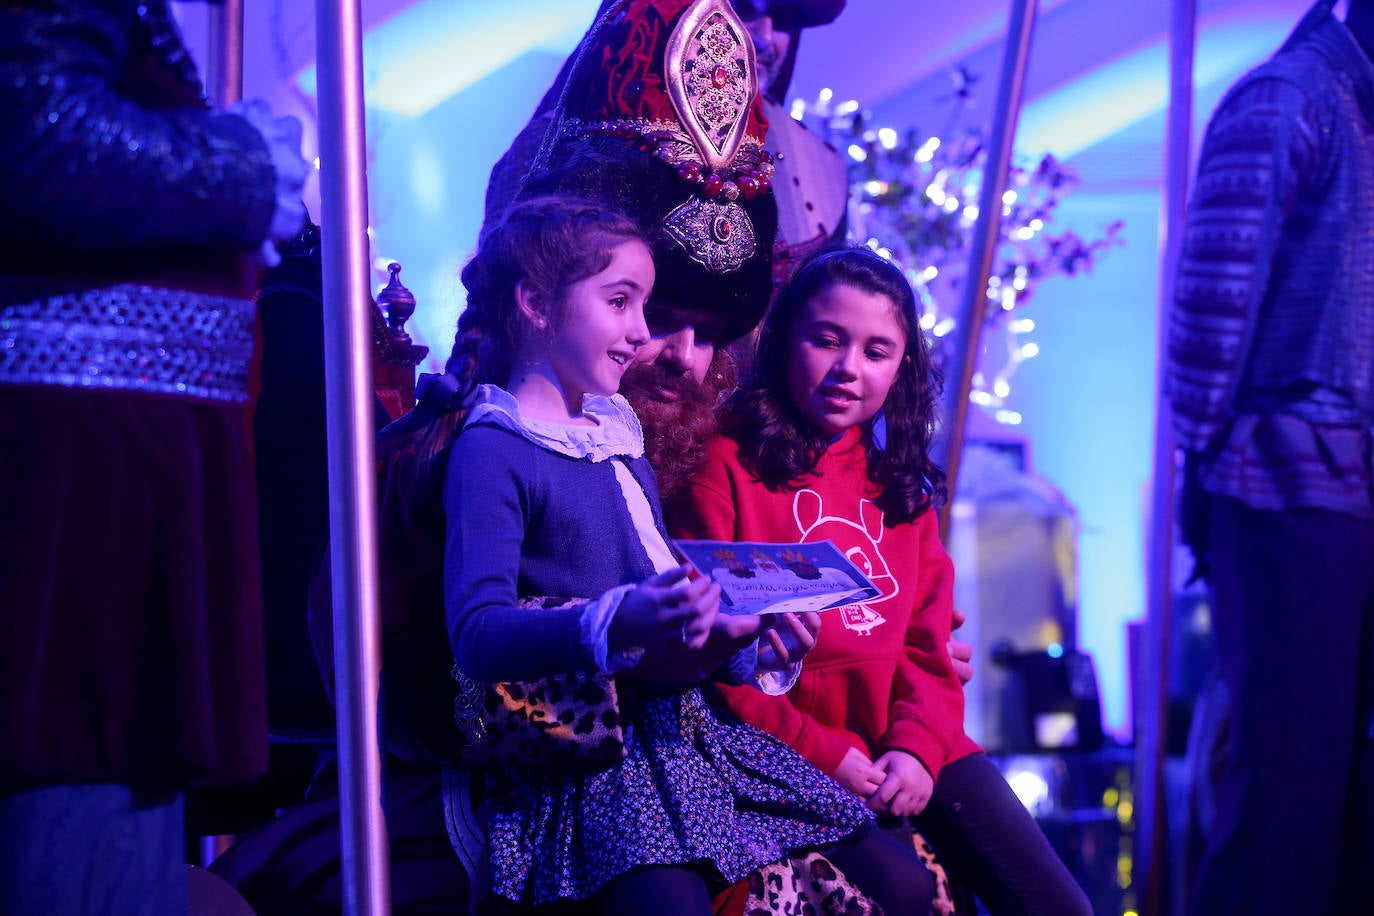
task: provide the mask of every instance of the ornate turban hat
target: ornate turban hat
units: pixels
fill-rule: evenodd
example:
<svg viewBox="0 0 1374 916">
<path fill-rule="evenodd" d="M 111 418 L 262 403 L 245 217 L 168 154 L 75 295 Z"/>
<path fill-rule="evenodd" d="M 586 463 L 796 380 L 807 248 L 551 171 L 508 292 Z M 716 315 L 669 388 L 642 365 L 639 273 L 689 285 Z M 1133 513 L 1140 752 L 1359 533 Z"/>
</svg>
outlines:
<svg viewBox="0 0 1374 916">
<path fill-rule="evenodd" d="M 761 318 L 772 294 L 771 253 L 778 214 L 770 191 L 774 157 L 762 147 L 767 123 L 762 113 L 752 40 L 728 0 L 618 0 L 609 4 L 574 54 L 558 104 L 520 196 L 557 192 L 575 193 L 617 207 L 639 221 L 653 244 L 657 272 L 655 299 L 713 313 L 721 319 L 730 338 L 749 332 Z"/>
</svg>

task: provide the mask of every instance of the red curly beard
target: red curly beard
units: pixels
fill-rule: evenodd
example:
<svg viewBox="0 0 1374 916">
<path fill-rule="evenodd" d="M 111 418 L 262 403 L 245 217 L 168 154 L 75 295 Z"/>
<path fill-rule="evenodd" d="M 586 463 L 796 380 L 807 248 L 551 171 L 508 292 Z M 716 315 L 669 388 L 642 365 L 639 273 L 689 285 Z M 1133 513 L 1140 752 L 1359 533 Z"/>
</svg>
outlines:
<svg viewBox="0 0 1374 916">
<path fill-rule="evenodd" d="M 657 364 L 638 365 L 627 371 L 622 381 L 621 393 L 630 401 L 644 427 L 646 455 L 656 474 L 662 503 L 667 507 L 682 490 L 688 481 L 704 467 L 708 445 L 719 429 L 717 410 L 723 395 L 733 389 L 736 380 L 732 361 L 727 353 L 719 352 L 710 367 L 704 385 L 690 375 L 669 372 Z"/>
</svg>

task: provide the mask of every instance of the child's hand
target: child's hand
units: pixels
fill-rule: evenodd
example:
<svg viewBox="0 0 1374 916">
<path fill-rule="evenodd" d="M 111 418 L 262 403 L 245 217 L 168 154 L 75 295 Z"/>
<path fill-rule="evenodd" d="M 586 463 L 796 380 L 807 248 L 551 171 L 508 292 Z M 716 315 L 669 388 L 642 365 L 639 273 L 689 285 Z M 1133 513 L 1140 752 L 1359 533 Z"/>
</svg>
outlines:
<svg viewBox="0 0 1374 916">
<path fill-rule="evenodd" d="M 973 647 L 970 643 L 951 637 L 947 644 L 947 650 L 951 658 L 955 672 L 961 684 L 965 685 L 972 679 L 974 671 L 972 664 Z M 953 612 L 952 630 L 958 630 L 966 620 L 966 615 L 956 608 Z"/>
<path fill-rule="evenodd" d="M 800 615 L 790 612 L 775 616 L 764 632 L 766 639 L 760 639 L 757 670 L 761 672 L 785 672 L 791 664 L 798 662 L 814 647 L 816 638 L 821 626 L 820 614 L 813 612 L 807 612 Z"/>
<path fill-rule="evenodd" d="M 929 802 L 934 786 L 934 781 L 922 763 L 915 756 L 901 750 L 889 750 L 874 761 L 874 766 L 885 774 L 885 778 L 869 800 L 869 808 L 875 811 L 900 816 L 913 816 L 920 813 Z"/>
<path fill-rule="evenodd" d="M 701 649 L 707 641 L 718 610 L 720 586 L 709 579 L 686 580 L 686 570 L 679 568 L 651 576 L 626 595 L 612 621 L 609 636 L 611 648 L 615 651 L 623 651 L 632 647 L 641 647 L 647 651 L 663 651 L 670 648 Z"/>
<path fill-rule="evenodd" d="M 762 618 L 752 615 L 733 615 L 717 613 L 704 646 L 692 648 L 670 641 L 658 650 L 646 652 L 640 664 L 618 676 L 642 680 L 669 683 L 696 683 L 707 679 L 736 653 L 758 639 L 762 626 Z"/>
<path fill-rule="evenodd" d="M 836 781 L 862 799 L 868 800 L 883 782 L 884 772 L 874 765 L 867 755 L 851 746 L 833 776 Z"/>
</svg>

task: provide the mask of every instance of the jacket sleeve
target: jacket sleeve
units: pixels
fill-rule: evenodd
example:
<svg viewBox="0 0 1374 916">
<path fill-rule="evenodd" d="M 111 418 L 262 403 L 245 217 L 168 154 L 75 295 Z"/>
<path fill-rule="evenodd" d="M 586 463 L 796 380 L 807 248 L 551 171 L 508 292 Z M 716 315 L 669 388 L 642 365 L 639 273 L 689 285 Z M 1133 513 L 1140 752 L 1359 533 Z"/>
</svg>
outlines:
<svg viewBox="0 0 1374 916">
<path fill-rule="evenodd" d="M 132 0 L 97 2 L 74 0 L 39 0 L 0 6 L 0 200 L 0 235 L 35 245 L 56 245 L 89 250 L 133 250 L 150 246 L 226 245 L 254 249 L 267 235 L 275 207 L 275 173 L 265 139 L 238 115 L 217 113 L 204 106 L 169 108 L 136 102 L 133 87 L 124 85 L 137 4 Z M 157 79 L 172 79 L 165 67 L 154 74 Z"/>
<path fill-rule="evenodd" d="M 1175 440 L 1187 451 L 1206 452 L 1223 430 L 1229 414 L 1269 280 L 1270 266 L 1283 227 L 1292 217 L 1307 185 L 1322 179 L 1323 106 L 1298 85 L 1278 78 L 1253 78 L 1231 92 L 1214 113 L 1208 125 L 1189 202 L 1177 265 L 1169 329 L 1166 389 L 1172 405 Z"/>
<path fill-rule="evenodd" d="M 889 729 L 878 742 L 883 749 L 899 749 L 917 756 L 934 779 L 963 735 L 964 694 L 946 647 L 952 631 L 953 564 L 939 540 L 938 525 L 934 512 L 929 510 L 914 522 L 920 527 L 916 605 L 906 632 L 904 654 L 894 676 Z"/>
<path fill-rule="evenodd" d="M 508 433 L 476 426 L 460 434 L 452 449 L 444 489 L 446 524 L 444 570 L 445 607 L 450 640 L 457 665 L 468 677 L 486 682 L 533 680 L 554 673 L 591 669 L 594 663 L 581 644 L 580 620 L 585 604 L 533 611 L 518 607 L 518 584 L 522 546 L 531 515 L 530 493 L 537 470 L 516 467 L 523 452 L 512 453 Z"/>
</svg>

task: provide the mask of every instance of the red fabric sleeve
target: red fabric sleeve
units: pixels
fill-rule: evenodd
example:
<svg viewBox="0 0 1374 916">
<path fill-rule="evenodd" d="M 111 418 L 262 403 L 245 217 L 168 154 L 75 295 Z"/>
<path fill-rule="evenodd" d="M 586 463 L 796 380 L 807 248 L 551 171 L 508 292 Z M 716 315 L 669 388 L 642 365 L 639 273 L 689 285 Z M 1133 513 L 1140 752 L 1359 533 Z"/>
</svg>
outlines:
<svg viewBox="0 0 1374 916">
<path fill-rule="evenodd" d="M 918 598 L 905 638 L 905 657 L 897 669 L 892 692 L 891 725 L 879 743 L 885 749 L 899 749 L 916 755 L 934 779 L 952 751 L 962 748 L 964 694 L 946 647 L 952 631 L 954 566 L 940 541 L 935 513 L 929 510 L 914 523 L 919 527 Z"/>
</svg>

